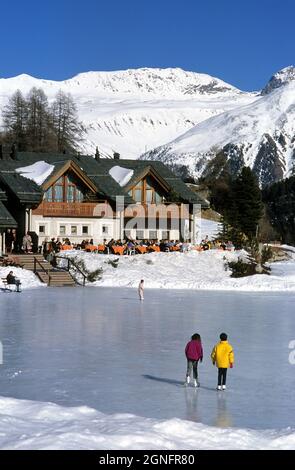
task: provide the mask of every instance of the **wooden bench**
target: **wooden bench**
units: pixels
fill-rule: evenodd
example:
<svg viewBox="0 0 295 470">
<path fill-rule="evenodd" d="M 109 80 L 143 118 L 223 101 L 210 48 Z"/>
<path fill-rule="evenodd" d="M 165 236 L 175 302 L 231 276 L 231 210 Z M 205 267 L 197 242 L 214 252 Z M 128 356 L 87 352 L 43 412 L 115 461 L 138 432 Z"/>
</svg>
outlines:
<svg viewBox="0 0 295 470">
<path fill-rule="evenodd" d="M 6 277 L 5 278 L 1 278 L 1 280 L 4 286 L 3 290 L 6 291 L 13 292 L 11 291 L 20 292 L 21 292 L 20 287 L 20 283 L 19 285 L 15 284 L 8 284 Z M 13 290 L 13 285 L 15 289 Z"/>
</svg>

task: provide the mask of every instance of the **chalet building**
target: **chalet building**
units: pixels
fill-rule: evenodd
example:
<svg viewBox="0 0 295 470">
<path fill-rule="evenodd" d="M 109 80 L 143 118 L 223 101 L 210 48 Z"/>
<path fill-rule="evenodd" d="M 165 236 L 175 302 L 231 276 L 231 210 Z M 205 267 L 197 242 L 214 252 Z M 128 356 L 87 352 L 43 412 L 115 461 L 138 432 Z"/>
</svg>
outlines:
<svg viewBox="0 0 295 470">
<path fill-rule="evenodd" d="M 102 159 L 98 157 L 42 153 L 14 152 L 8 155 L 0 154 L 0 244 L 3 252 L 5 244 L 5 231 L 9 228 L 16 228 L 19 247 L 23 236 L 27 231 L 36 232 L 39 246 L 46 238 L 69 238 L 72 243 L 79 243 L 84 239 L 93 239 L 94 243 L 99 243 L 106 239 L 123 239 L 127 237 L 134 239 L 168 239 L 175 240 L 187 238 L 193 239 L 196 235 L 194 231 L 194 209 L 196 205 L 206 208 L 209 204 L 189 188 L 161 162 L 115 159 Z"/>
</svg>

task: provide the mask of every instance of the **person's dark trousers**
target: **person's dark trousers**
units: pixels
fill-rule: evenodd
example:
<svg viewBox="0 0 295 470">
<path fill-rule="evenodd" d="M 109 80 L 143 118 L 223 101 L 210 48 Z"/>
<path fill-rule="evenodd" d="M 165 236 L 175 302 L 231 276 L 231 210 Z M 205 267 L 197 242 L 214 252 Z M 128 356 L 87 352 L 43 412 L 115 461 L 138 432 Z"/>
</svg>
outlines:
<svg viewBox="0 0 295 470">
<path fill-rule="evenodd" d="M 187 363 L 187 376 L 190 376 L 191 374 L 191 370 L 193 370 L 193 378 L 197 380 L 198 378 L 198 360 L 194 361 L 195 360 L 189 360 L 188 358 Z"/>
<path fill-rule="evenodd" d="M 222 385 L 226 385 L 226 378 L 227 372 L 227 368 L 218 368 L 218 386 Z"/>
</svg>

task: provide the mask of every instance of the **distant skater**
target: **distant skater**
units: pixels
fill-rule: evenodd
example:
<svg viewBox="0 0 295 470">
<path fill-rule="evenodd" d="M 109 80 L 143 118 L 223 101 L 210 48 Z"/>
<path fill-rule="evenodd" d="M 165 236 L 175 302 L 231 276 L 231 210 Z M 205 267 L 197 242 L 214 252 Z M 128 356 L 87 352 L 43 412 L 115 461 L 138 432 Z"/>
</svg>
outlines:
<svg viewBox="0 0 295 470">
<path fill-rule="evenodd" d="M 218 381 L 217 390 L 226 390 L 226 384 L 227 370 L 229 367 L 232 368 L 234 363 L 234 356 L 233 347 L 228 343 L 227 338 L 227 333 L 220 333 L 220 342 L 214 346 L 211 355 L 212 363 L 217 366 L 218 370 Z"/>
<path fill-rule="evenodd" d="M 138 289 L 139 298 L 142 302 L 144 299 L 144 280 L 142 279 L 139 284 Z"/>
<path fill-rule="evenodd" d="M 198 381 L 198 361 L 202 362 L 203 358 L 203 351 L 201 339 L 200 334 L 196 333 L 192 335 L 191 340 L 187 344 L 185 349 L 185 353 L 187 360 L 187 369 L 185 385 L 187 386 L 190 382 L 191 371 L 193 371 L 193 381 L 194 387 L 199 387 L 200 385 Z"/>
</svg>

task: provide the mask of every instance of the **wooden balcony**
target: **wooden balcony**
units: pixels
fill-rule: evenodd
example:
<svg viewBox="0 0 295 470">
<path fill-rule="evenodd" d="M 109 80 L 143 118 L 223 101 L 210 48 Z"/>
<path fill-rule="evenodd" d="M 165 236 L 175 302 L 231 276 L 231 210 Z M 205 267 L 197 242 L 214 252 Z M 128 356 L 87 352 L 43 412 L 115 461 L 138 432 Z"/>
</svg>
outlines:
<svg viewBox="0 0 295 470">
<path fill-rule="evenodd" d="M 159 218 L 184 219 L 188 219 L 190 215 L 189 210 L 189 206 L 184 204 L 172 202 L 164 202 L 166 203 L 154 204 L 135 204 L 127 206 L 124 211 L 124 217 L 129 219 L 134 217 L 143 218 L 148 218 L 146 217 L 155 218 Z"/>
<path fill-rule="evenodd" d="M 106 201 L 95 202 L 75 203 L 51 202 L 43 201 L 37 208 L 33 210 L 33 215 L 41 215 L 45 217 L 103 217 L 107 210 L 107 206 Z"/>
</svg>

